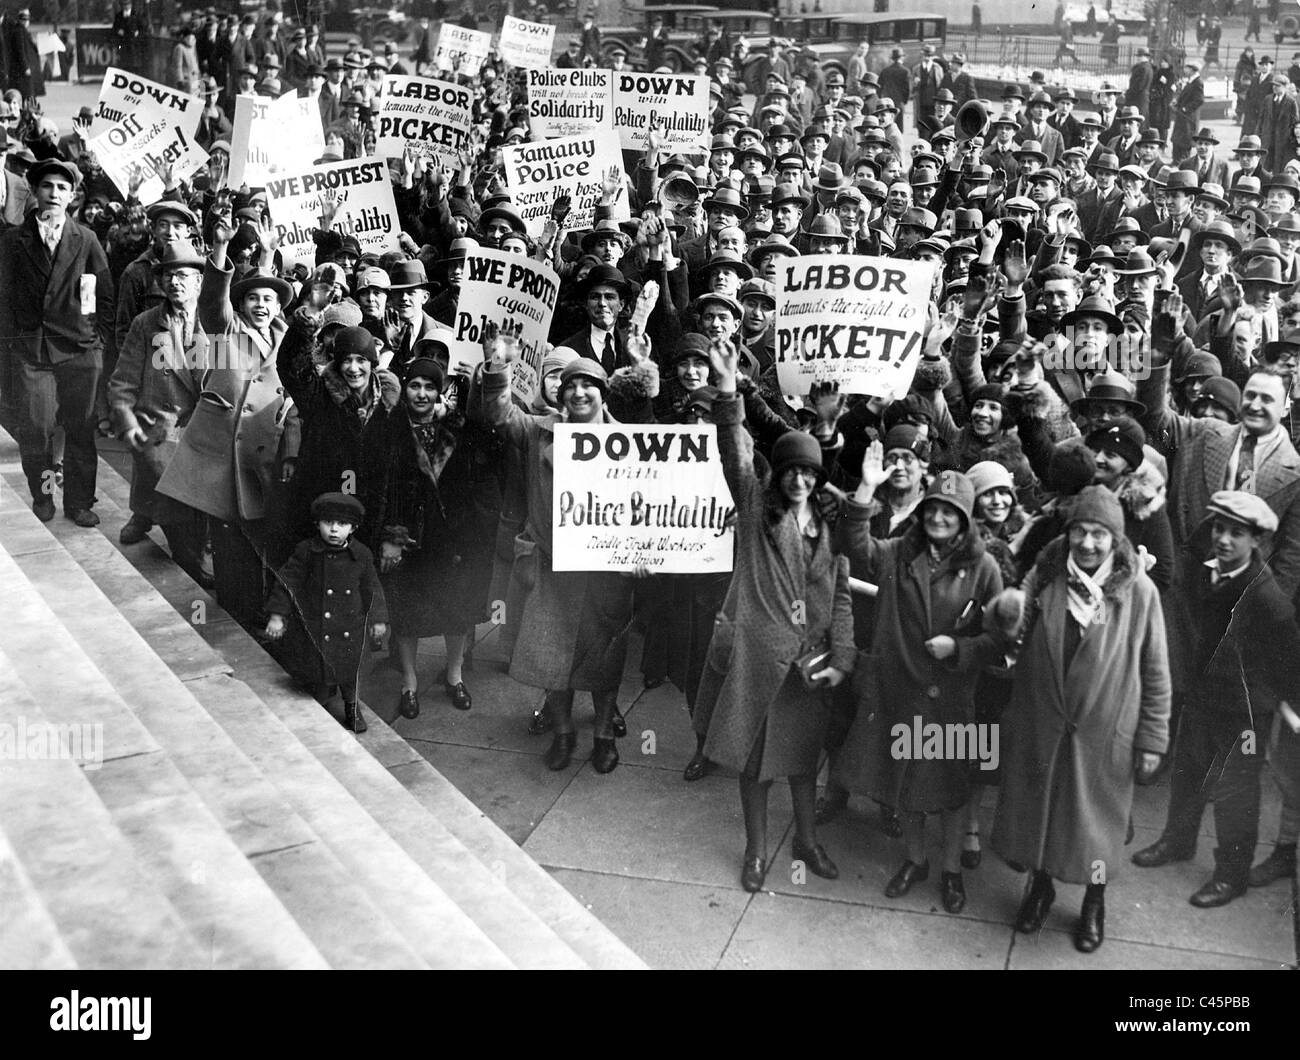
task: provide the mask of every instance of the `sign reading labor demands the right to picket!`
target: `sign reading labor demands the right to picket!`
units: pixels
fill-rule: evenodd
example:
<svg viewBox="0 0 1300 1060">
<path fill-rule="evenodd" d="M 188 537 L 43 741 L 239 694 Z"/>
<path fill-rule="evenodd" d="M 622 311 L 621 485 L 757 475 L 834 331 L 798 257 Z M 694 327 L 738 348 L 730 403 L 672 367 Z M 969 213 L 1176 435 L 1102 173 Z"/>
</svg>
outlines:
<svg viewBox="0 0 1300 1060">
<path fill-rule="evenodd" d="M 386 75 L 378 121 L 376 151 L 383 157 L 401 157 L 408 148 L 417 155 L 451 169 L 459 168 L 459 154 L 469 148 L 472 121 L 470 89 L 450 82 L 412 75 Z"/>
<path fill-rule="evenodd" d="M 314 266 L 316 249 L 313 233 L 321 224 L 321 217 L 327 203 L 337 204 L 331 230 L 357 239 L 363 253 L 381 254 L 400 249 L 398 238 L 401 230 L 387 164 L 379 157 L 366 157 L 306 166 L 298 171 L 271 178 L 266 185 L 268 204 L 279 247 L 285 258 Z"/>
<path fill-rule="evenodd" d="M 607 69 L 563 69 L 528 70 L 528 109 L 530 125 L 534 135 L 546 138 L 556 138 L 605 129 L 613 129 L 613 72 Z"/>
<path fill-rule="evenodd" d="M 499 56 L 513 66 L 529 69 L 544 69 L 550 66 L 556 28 L 554 24 L 534 23 L 508 15 L 503 20 L 498 49 Z"/>
<path fill-rule="evenodd" d="M 436 69 L 471 76 L 478 74 L 491 49 L 492 34 L 466 28 L 443 21 L 433 55 L 433 65 Z"/>
<path fill-rule="evenodd" d="M 204 103 L 197 97 L 118 68 L 111 67 L 106 70 L 91 123 L 90 137 L 97 137 L 130 117 L 147 126 L 164 117 L 184 131 L 186 137 L 192 139 L 197 130 Z"/>
<path fill-rule="evenodd" d="M 273 178 L 300 171 L 324 153 L 324 138 L 317 105 L 313 100 L 290 94 L 276 98 L 237 96 L 235 103 L 228 183 L 230 187 L 265 187 Z"/>
<path fill-rule="evenodd" d="M 478 247 L 470 252 L 465 263 L 449 349 L 450 362 L 473 366 L 483 361 L 482 342 L 488 324 L 496 324 L 502 332 L 523 326 L 519 337 L 520 355 L 512 364 L 511 390 L 526 405 L 530 403 L 540 381 L 540 369 L 557 300 L 559 277 L 550 266 L 532 259 L 486 247 Z"/>
<path fill-rule="evenodd" d="M 656 573 L 702 573 L 732 571 L 734 545 L 733 500 L 725 480 L 715 425 L 600 424 L 556 423 L 554 430 L 554 472 L 552 529 L 552 564 L 555 571 L 632 571 L 644 567 Z"/>
<path fill-rule="evenodd" d="M 623 149 L 641 151 L 646 150 L 649 130 L 652 125 L 662 132 L 666 151 L 688 153 L 706 150 L 710 141 L 710 115 L 709 80 L 708 76 L 619 72 L 614 75 L 614 126 Z"/>
<path fill-rule="evenodd" d="M 593 227 L 596 209 L 601 200 L 603 180 L 607 172 L 616 179 L 621 172 L 621 154 L 617 140 L 610 130 L 557 139 L 526 143 L 502 149 L 506 181 L 516 208 L 523 217 L 529 237 L 541 237 L 553 203 L 560 194 L 569 194 L 571 201 L 571 212 L 566 221 L 567 228 L 577 231 Z M 630 215 L 626 196 L 619 195 L 610 215 L 615 221 L 627 221 Z"/>
<path fill-rule="evenodd" d="M 900 397 L 907 393 L 921 354 L 936 263 L 867 256 L 828 254 L 785 258 L 778 266 L 776 288 L 775 356 L 780 386 L 785 394 L 808 394 L 814 382 L 838 382 L 841 392 Z"/>
</svg>

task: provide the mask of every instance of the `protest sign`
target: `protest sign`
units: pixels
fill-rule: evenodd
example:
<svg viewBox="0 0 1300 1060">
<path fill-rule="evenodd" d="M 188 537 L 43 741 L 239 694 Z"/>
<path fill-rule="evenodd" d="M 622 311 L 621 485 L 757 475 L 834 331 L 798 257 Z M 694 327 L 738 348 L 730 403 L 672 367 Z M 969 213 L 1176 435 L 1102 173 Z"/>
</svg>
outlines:
<svg viewBox="0 0 1300 1060">
<path fill-rule="evenodd" d="M 276 99 L 242 96 L 236 97 L 230 160 L 229 186 L 238 188 L 242 183 L 254 187 L 265 187 L 270 178 L 301 170 L 324 153 L 324 138 L 317 104 L 312 100 L 289 94 Z"/>
<path fill-rule="evenodd" d="M 401 157 L 408 147 L 420 156 L 451 168 L 458 167 L 458 153 L 469 148 L 472 119 L 469 89 L 449 82 L 411 75 L 387 75 L 379 114 L 376 151 L 384 157 Z"/>
<path fill-rule="evenodd" d="M 483 63 L 491 49 L 492 34 L 466 28 L 444 21 L 440 30 L 433 56 L 433 64 L 436 69 L 474 76 L 480 72 Z"/>
<path fill-rule="evenodd" d="M 900 397 L 907 393 L 921 353 L 936 263 L 890 258 L 831 254 L 782 259 L 777 272 L 774 350 L 782 392 L 807 395 L 814 381 L 837 381 L 843 392 Z"/>
<path fill-rule="evenodd" d="M 530 402 L 539 381 L 539 372 L 556 303 L 560 277 L 547 265 L 518 255 L 479 246 L 466 259 L 449 350 L 451 361 L 474 365 L 482 361 L 482 344 L 484 329 L 490 323 L 496 323 L 503 331 L 521 324 L 520 359 L 512 363 L 512 390 L 523 402 Z"/>
<path fill-rule="evenodd" d="M 547 138 L 556 138 L 613 127 L 613 72 L 608 69 L 552 69 L 528 71 L 528 105 L 530 124 L 534 134 Z"/>
<path fill-rule="evenodd" d="M 513 66 L 530 69 L 544 69 L 550 66 L 556 28 L 554 24 L 542 24 L 527 21 L 507 15 L 503 21 L 498 49 L 500 57 Z"/>
<path fill-rule="evenodd" d="M 304 167 L 296 172 L 270 178 L 267 183 L 268 206 L 284 258 L 315 265 L 313 232 L 321 223 L 321 215 L 327 202 L 338 203 L 331 230 L 357 238 L 363 252 L 382 253 L 400 249 L 398 238 L 401 230 L 387 167 L 381 159 L 367 157 Z"/>
<path fill-rule="evenodd" d="M 131 116 L 149 125 L 156 118 L 169 118 L 191 139 L 197 130 L 204 103 L 197 97 L 115 67 L 110 67 L 105 72 L 90 129 L 90 137 L 97 137 L 108 131 L 109 127 Z"/>
<path fill-rule="evenodd" d="M 159 170 L 170 166 L 174 180 L 187 180 L 208 162 L 208 155 L 168 113 L 151 115 L 145 111 L 144 120 L 132 114 L 108 126 L 103 133 L 87 141 L 87 148 L 93 153 L 106 174 L 125 198 L 131 196 L 131 175 L 140 166 L 143 170 L 143 181 L 134 193 L 142 205 L 148 206 L 162 198 L 166 187 Z"/>
<path fill-rule="evenodd" d="M 735 530 L 728 524 L 735 507 L 723 473 L 715 425 L 556 424 L 554 431 L 554 470 L 552 532 L 552 564 L 555 571 L 631 571 L 644 566 L 657 573 L 729 572 L 732 568 Z"/>
<path fill-rule="evenodd" d="M 596 208 L 601 199 L 603 176 L 608 169 L 621 174 L 621 151 L 611 130 L 597 132 L 503 148 L 502 155 L 507 186 L 511 192 L 514 205 L 524 219 L 528 234 L 536 239 L 541 235 L 557 195 L 563 192 L 571 196 L 571 212 L 565 224 L 573 231 L 592 228 Z M 626 196 L 621 196 L 612 208 L 611 217 L 617 221 L 629 220 L 630 215 Z"/>
<path fill-rule="evenodd" d="M 669 152 L 689 152 L 707 149 L 710 139 L 710 117 L 709 78 L 705 76 L 619 72 L 614 76 L 614 125 L 623 149 L 641 151 L 646 148 L 649 128 L 652 123 L 663 131 L 665 149 Z"/>
</svg>

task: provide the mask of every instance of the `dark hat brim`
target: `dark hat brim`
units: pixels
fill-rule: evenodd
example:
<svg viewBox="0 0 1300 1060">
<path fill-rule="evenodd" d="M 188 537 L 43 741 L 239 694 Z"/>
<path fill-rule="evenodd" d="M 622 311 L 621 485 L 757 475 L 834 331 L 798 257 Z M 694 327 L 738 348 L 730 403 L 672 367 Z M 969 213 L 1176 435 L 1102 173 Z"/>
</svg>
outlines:
<svg viewBox="0 0 1300 1060">
<path fill-rule="evenodd" d="M 276 292 L 282 304 L 287 304 L 293 296 L 293 291 L 291 285 L 278 277 L 250 274 L 233 283 L 230 290 L 230 299 L 232 304 L 237 306 L 246 294 L 255 289 L 265 287 L 270 288 Z"/>
</svg>

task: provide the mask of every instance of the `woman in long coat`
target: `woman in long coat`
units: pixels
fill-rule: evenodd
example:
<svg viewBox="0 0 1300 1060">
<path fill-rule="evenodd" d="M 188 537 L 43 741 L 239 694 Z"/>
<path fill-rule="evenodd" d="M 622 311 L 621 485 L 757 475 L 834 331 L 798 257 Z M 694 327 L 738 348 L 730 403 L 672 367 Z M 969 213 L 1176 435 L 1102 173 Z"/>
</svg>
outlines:
<svg viewBox="0 0 1300 1060">
<path fill-rule="evenodd" d="M 1082 489 L 1067 518 L 1067 533 L 1046 548 L 1024 583 L 1024 643 L 1017 660 L 1012 699 L 1002 717 L 1002 786 L 992 844 L 1006 861 L 1033 869 L 1033 878 L 1016 920 L 1016 930 L 1032 934 L 1042 927 L 1055 896 L 1052 879 L 1088 886 L 1073 940 L 1081 952 L 1093 952 L 1104 939 L 1104 888 L 1112 868 L 1118 865 L 1133 802 L 1134 778 L 1150 779 L 1167 747 L 1170 685 L 1164 621 L 1157 589 L 1145 573 L 1124 533 L 1124 514 L 1117 496 L 1101 485 Z"/>
<path fill-rule="evenodd" d="M 856 660 L 846 558 L 833 553 L 830 527 L 820 516 L 814 494 L 825 480 L 821 445 L 811 435 L 790 431 L 774 445 L 771 471 L 755 467 L 754 444 L 743 423 L 743 405 L 737 394 L 737 351 L 730 347 L 711 351 L 720 393 L 712 405 L 725 475 L 736 506 L 737 536 L 733 577 L 713 633 L 695 707 L 695 731 L 707 733 L 704 752 L 709 760 L 738 771 L 747 842 L 741 878 L 746 891 L 760 890 L 766 870 L 767 797 L 773 778 L 789 778 L 796 830 L 791 853 L 817 875 L 835 879 L 839 871 L 815 839 L 815 784 L 828 716 L 825 694 L 852 672 Z M 815 651 L 819 660 L 804 674 L 798 662 Z"/>
<path fill-rule="evenodd" d="M 915 729 L 935 724 L 952 734 L 974 722 L 973 690 L 980 670 L 1003 656 L 1003 640 L 982 630 L 983 607 L 1002 590 L 1001 574 L 972 521 L 973 487 L 966 475 L 947 469 L 933 479 L 919 507 L 917 524 L 900 538 L 880 539 L 871 536 L 869 520 L 875 491 L 887 478 L 881 442 L 873 442 L 864 456 L 861 485 L 849 501 L 837 527 L 837 543 L 879 588 L 873 642 L 874 680 L 860 683 L 862 701 L 846 742 L 846 753 L 871 766 L 849 790 L 863 790 L 880 802 L 897 807 L 906 844 L 907 858 L 885 889 L 888 897 L 900 897 L 930 874 L 925 851 L 925 815 L 937 812 L 942 818 L 944 859 L 940 891 L 946 911 L 959 913 L 966 903 L 960 855 L 977 748 L 967 745 L 962 755 L 947 753 L 914 757 L 911 749 L 922 742 Z"/>
</svg>

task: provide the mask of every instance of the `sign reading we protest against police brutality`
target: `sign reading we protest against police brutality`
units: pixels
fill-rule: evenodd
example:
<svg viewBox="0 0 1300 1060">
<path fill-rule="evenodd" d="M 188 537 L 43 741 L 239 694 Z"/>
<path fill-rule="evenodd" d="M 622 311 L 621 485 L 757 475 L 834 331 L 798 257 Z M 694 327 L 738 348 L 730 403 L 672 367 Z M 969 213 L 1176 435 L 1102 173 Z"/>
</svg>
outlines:
<svg viewBox="0 0 1300 1060">
<path fill-rule="evenodd" d="M 777 272 L 774 350 L 781 390 L 790 394 L 808 394 L 813 382 L 836 381 L 843 392 L 900 397 L 908 391 L 921 354 L 936 263 L 890 258 L 831 254 L 782 259 Z"/>
<path fill-rule="evenodd" d="M 707 149 L 710 141 L 710 117 L 709 78 L 705 76 L 619 72 L 614 77 L 614 126 L 623 149 L 641 151 L 647 146 L 649 128 L 653 125 L 663 132 L 665 149 L 670 152 L 689 152 Z"/>
<path fill-rule="evenodd" d="M 285 258 L 314 265 L 316 248 L 312 233 L 321 223 L 321 215 L 327 201 L 337 202 L 337 208 L 331 227 L 333 231 L 357 238 L 363 252 L 379 254 L 400 249 L 398 238 L 401 230 L 387 165 L 381 158 L 367 157 L 304 167 L 301 171 L 272 178 L 267 182 L 268 205 L 280 248 Z"/>
<path fill-rule="evenodd" d="M 208 161 L 208 153 L 167 114 L 150 115 L 147 111 L 142 118 L 132 115 L 109 125 L 103 133 L 88 140 L 86 146 L 93 153 L 106 174 L 125 198 L 130 196 L 132 175 L 141 169 L 142 182 L 134 193 L 141 204 L 147 206 L 161 199 L 165 191 L 165 182 L 160 173 L 169 167 L 175 180 L 187 180 Z"/>
<path fill-rule="evenodd" d="M 474 76 L 478 74 L 491 49 L 492 34 L 466 28 L 443 21 L 433 55 L 432 63 L 436 69 Z"/>
<path fill-rule="evenodd" d="M 643 566 L 657 573 L 729 572 L 733 567 L 734 529 L 729 523 L 735 507 L 724 476 L 715 425 L 556 424 L 554 431 L 554 474 L 552 528 L 552 563 L 555 571 L 631 571 Z"/>
<path fill-rule="evenodd" d="M 253 187 L 265 187 L 272 178 L 299 171 L 324 153 L 324 140 L 318 107 L 312 100 L 291 94 L 277 98 L 238 96 L 235 102 L 228 185 L 235 188 L 243 184 Z"/>
<path fill-rule="evenodd" d="M 376 151 L 383 157 L 401 157 L 408 148 L 420 156 L 450 168 L 458 168 L 460 152 L 469 148 L 472 122 L 471 96 L 468 88 L 444 81 L 412 75 L 386 75 L 376 141 Z"/>
<path fill-rule="evenodd" d="M 611 130 L 506 147 L 502 152 L 506 183 L 531 237 L 540 238 L 557 195 L 564 193 L 571 197 L 571 211 L 565 225 L 576 231 L 593 227 L 596 208 L 602 199 L 603 178 L 608 169 L 621 174 L 622 157 L 618 142 Z M 619 195 L 610 215 L 616 221 L 628 220 L 630 215 L 626 196 Z"/>
<path fill-rule="evenodd" d="M 110 67 L 105 73 L 90 128 L 90 137 L 97 137 L 108 131 L 110 127 L 131 117 L 145 125 L 150 125 L 160 118 L 168 118 L 191 139 L 197 130 L 204 103 L 197 97 L 118 68 Z"/>
<path fill-rule="evenodd" d="M 503 332 L 522 325 L 519 359 L 512 363 L 512 392 L 524 402 L 530 402 L 537 386 L 559 288 L 559 277 L 548 265 L 520 256 L 480 246 L 471 252 L 466 260 L 458 297 L 452 339 L 449 343 L 450 360 L 472 366 L 483 361 L 482 343 L 485 327 L 495 323 Z"/>
<path fill-rule="evenodd" d="M 544 69 L 550 66 L 556 28 L 554 24 L 534 23 L 508 15 L 503 20 L 498 49 L 500 57 L 513 66 L 530 69 Z"/>
<path fill-rule="evenodd" d="M 613 72 L 606 69 L 562 69 L 528 70 L 528 109 L 530 125 L 535 136 L 554 138 L 613 128 Z"/>
</svg>

